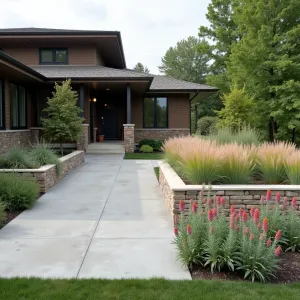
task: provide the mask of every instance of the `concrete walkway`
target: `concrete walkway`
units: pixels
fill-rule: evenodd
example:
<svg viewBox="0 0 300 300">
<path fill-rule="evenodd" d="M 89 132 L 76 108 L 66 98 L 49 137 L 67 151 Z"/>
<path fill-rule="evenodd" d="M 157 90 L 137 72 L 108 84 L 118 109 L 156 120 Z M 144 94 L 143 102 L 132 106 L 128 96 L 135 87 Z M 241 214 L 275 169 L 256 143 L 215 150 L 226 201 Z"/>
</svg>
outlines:
<svg viewBox="0 0 300 300">
<path fill-rule="evenodd" d="M 41 197 L 34 208 L 24 212 L 6 226 L 0 230 L 0 277 L 26 276 L 72 278 L 139 278 L 162 277 L 170 279 L 190 279 L 189 272 L 181 268 L 180 264 L 176 260 L 176 248 L 171 244 L 173 231 L 171 219 L 166 210 L 166 206 L 160 193 L 153 169 L 153 162 L 147 161 L 122 160 L 122 155 L 87 155 L 86 163 L 69 175 L 47 193 Z"/>
</svg>

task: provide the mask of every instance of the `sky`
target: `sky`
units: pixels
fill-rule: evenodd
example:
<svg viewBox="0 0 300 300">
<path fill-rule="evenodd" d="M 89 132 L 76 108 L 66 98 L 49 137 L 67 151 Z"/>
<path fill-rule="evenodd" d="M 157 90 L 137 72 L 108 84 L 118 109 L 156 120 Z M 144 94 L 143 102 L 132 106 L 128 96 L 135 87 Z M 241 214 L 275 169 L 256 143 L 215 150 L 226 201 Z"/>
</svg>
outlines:
<svg viewBox="0 0 300 300">
<path fill-rule="evenodd" d="M 152 0 L 148 1 L 142 0 L 53 0 L 49 1 L 37 0 L 0 0 L 1 11 L 0 28 L 34 27 L 67 29 L 114 30 L 121 32 L 126 61 L 128 68 L 133 68 L 137 62 L 141 62 L 149 68 L 151 73 L 158 74 L 158 67 L 161 63 L 161 59 L 170 46 L 175 46 L 177 42 L 191 35 L 197 36 L 198 28 L 202 25 L 208 25 L 205 15 L 207 11 L 207 6 L 210 0 Z"/>
</svg>

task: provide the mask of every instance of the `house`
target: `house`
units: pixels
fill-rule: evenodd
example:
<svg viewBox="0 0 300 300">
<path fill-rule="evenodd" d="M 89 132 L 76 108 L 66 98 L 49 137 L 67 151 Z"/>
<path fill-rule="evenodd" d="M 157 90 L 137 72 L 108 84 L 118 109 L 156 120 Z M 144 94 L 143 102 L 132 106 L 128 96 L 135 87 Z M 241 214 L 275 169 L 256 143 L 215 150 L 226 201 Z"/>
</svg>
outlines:
<svg viewBox="0 0 300 300">
<path fill-rule="evenodd" d="M 108 140 L 113 139 L 124 140 L 125 151 L 132 151 L 135 144 L 144 138 L 165 139 L 173 136 L 186 135 L 190 134 L 190 108 L 192 99 L 201 99 L 218 90 L 210 86 L 177 80 L 168 77 L 136 72 L 126 68 L 125 57 L 120 32 L 112 31 L 68 30 L 36 28 L 16 28 L 14 29 L 0 29 L 0 153 L 6 152 L 15 145 L 28 145 L 29 141 L 34 141 L 42 134 L 41 119 L 45 114 L 43 110 L 56 82 L 61 82 L 68 78 L 72 79 L 72 88 L 78 92 L 79 98 L 79 106 L 83 109 L 84 127 L 82 138 L 77 143 L 77 149 L 86 149 L 88 144 L 96 141 L 96 135 L 101 134 Z"/>
</svg>

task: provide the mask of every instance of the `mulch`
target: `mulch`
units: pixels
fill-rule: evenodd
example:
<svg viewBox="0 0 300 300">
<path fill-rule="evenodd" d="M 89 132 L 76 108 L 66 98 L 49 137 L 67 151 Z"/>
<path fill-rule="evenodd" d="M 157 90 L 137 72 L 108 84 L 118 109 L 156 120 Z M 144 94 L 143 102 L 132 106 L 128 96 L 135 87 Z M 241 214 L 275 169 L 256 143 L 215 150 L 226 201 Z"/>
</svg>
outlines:
<svg viewBox="0 0 300 300">
<path fill-rule="evenodd" d="M 0 222 L 0 230 L 3 227 L 19 215 L 22 211 L 17 211 L 13 212 L 6 212 L 6 215 L 3 221 L 4 222 Z"/>
<path fill-rule="evenodd" d="M 286 252 L 288 253 L 282 253 L 280 257 L 279 269 L 275 272 L 275 276 L 270 282 L 275 284 L 284 283 L 300 282 L 300 253 Z M 212 274 L 209 268 L 205 268 L 202 266 L 194 266 L 190 271 L 193 280 L 209 280 L 213 279 L 216 280 L 229 281 L 233 280 L 238 281 L 243 281 L 243 274 L 236 272 L 222 272 L 218 273 L 218 272 Z"/>
</svg>

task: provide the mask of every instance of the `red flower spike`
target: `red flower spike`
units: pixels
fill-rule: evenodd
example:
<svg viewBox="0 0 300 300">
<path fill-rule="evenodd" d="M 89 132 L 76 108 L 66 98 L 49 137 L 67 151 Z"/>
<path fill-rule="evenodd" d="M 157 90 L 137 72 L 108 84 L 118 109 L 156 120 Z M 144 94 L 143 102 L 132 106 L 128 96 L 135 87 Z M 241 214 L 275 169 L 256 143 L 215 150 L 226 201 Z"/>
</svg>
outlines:
<svg viewBox="0 0 300 300">
<path fill-rule="evenodd" d="M 234 205 L 231 205 L 231 206 L 230 210 L 231 214 L 235 212 L 235 208 Z"/>
<path fill-rule="evenodd" d="M 269 248 L 272 244 L 272 242 L 269 238 L 266 243 L 266 244 Z"/>
<path fill-rule="evenodd" d="M 235 220 L 234 215 L 231 215 L 230 218 L 230 229 L 234 229 L 235 224 Z"/>
<path fill-rule="evenodd" d="M 275 236 L 275 240 L 279 241 L 281 237 L 281 230 L 278 230 Z"/>
<path fill-rule="evenodd" d="M 296 210 L 297 206 L 296 205 L 296 197 L 293 197 L 292 200 L 291 204 L 292 208 Z"/>
<path fill-rule="evenodd" d="M 247 222 L 248 217 L 246 212 L 243 212 L 242 216 L 242 220 L 243 222 Z"/>
<path fill-rule="evenodd" d="M 249 234 L 249 228 L 247 227 L 245 227 L 243 231 L 244 234 L 247 235 Z"/>
<path fill-rule="evenodd" d="M 277 192 L 276 195 L 275 199 L 278 204 L 280 202 L 280 198 L 281 198 L 280 192 Z"/>
<path fill-rule="evenodd" d="M 266 195 L 266 201 L 270 201 L 272 197 L 272 194 L 270 190 L 267 190 Z"/>
<path fill-rule="evenodd" d="M 214 227 L 212 225 L 210 228 L 210 233 L 213 234 L 214 232 Z"/>
<path fill-rule="evenodd" d="M 174 227 L 174 232 L 175 236 L 178 236 L 178 228 L 176 227 Z"/>
<path fill-rule="evenodd" d="M 182 213 L 184 210 L 184 200 L 180 200 L 179 207 L 179 209 Z"/>
<path fill-rule="evenodd" d="M 255 208 L 254 206 L 251 206 L 250 213 L 250 215 L 253 219 Z"/>
<path fill-rule="evenodd" d="M 221 206 L 225 206 L 225 200 L 223 196 L 221 199 Z"/>
<path fill-rule="evenodd" d="M 190 235 L 192 234 L 192 229 L 190 224 L 188 224 L 187 227 L 187 234 Z"/>
<path fill-rule="evenodd" d="M 236 228 L 235 228 L 237 232 L 240 230 L 240 226 L 236 226 Z"/>
<path fill-rule="evenodd" d="M 254 234 L 250 234 L 250 238 L 249 236 L 250 241 L 254 240 Z"/>
<path fill-rule="evenodd" d="M 217 208 L 213 208 L 212 210 L 213 214 L 213 217 L 216 217 L 217 215 Z"/>
<path fill-rule="evenodd" d="M 256 208 L 254 212 L 254 214 L 253 219 L 255 223 L 259 223 L 260 216 L 260 212 L 259 209 Z"/>
<path fill-rule="evenodd" d="M 221 205 L 221 197 L 219 194 L 216 199 L 216 201 L 217 205 Z"/>
<path fill-rule="evenodd" d="M 240 208 L 239 211 L 239 216 L 242 217 L 244 211 L 243 208 Z"/>
<path fill-rule="evenodd" d="M 214 216 L 213 217 L 213 213 L 212 208 L 210 211 L 209 209 L 208 216 L 208 221 L 212 221 Z"/>
<path fill-rule="evenodd" d="M 268 218 L 264 218 L 263 221 L 262 226 L 262 230 L 265 232 L 269 231 L 268 230 Z"/>
<path fill-rule="evenodd" d="M 279 256 L 281 252 L 281 248 L 279 245 L 275 250 L 274 252 L 276 256 Z"/>
<path fill-rule="evenodd" d="M 264 233 L 261 233 L 260 236 L 260 240 L 264 240 L 265 238 L 265 237 Z"/>
<path fill-rule="evenodd" d="M 192 205 L 192 210 L 194 213 L 198 213 L 197 212 L 198 207 L 196 202 L 193 202 Z"/>
<path fill-rule="evenodd" d="M 283 209 L 287 209 L 288 201 L 287 197 L 284 197 Z"/>
<path fill-rule="evenodd" d="M 240 218 L 238 214 L 236 214 L 235 217 L 235 221 L 238 222 L 239 222 L 239 218 Z"/>
<path fill-rule="evenodd" d="M 258 230 L 259 229 L 261 228 L 261 224 L 259 222 L 257 225 Z"/>
<path fill-rule="evenodd" d="M 265 196 L 263 195 L 261 195 L 261 204 L 264 204 L 265 202 Z"/>
</svg>

